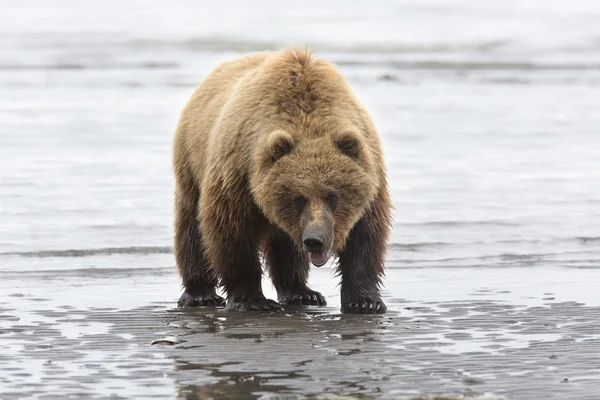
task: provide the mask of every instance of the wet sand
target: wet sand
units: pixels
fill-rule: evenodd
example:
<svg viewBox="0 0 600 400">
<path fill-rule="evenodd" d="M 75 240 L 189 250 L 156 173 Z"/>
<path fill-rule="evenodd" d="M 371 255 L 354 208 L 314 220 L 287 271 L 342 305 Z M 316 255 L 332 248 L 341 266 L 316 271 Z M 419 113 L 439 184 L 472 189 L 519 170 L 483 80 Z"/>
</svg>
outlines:
<svg viewBox="0 0 600 400">
<path fill-rule="evenodd" d="M 64 271 L 0 274 L 0 340 L 3 350 L 0 356 L 0 399 L 31 397 L 50 398 L 69 395 L 73 398 L 178 398 L 285 399 L 345 396 L 352 398 L 415 398 L 419 395 L 498 399 L 594 399 L 600 384 L 600 323 L 597 318 L 600 305 L 593 294 L 596 287 L 595 271 L 550 269 L 525 281 L 522 270 L 513 267 L 491 270 L 447 269 L 398 269 L 390 271 L 385 298 L 390 311 L 380 316 L 356 316 L 339 314 L 339 298 L 331 268 L 313 269 L 311 283 L 328 297 L 329 307 L 290 307 L 283 313 L 236 313 L 213 308 L 184 310 L 175 308 L 179 281 L 170 268 L 98 269 L 93 274 Z M 274 296 L 273 288 L 265 281 L 266 294 Z"/>
<path fill-rule="evenodd" d="M 294 3 L 272 1 L 174 2 L 79 2 L 72 0 L 0 2 L 0 399 L 111 398 L 309 398 L 345 396 L 352 398 L 475 398 L 523 400 L 595 400 L 600 398 L 600 228 L 600 112 L 599 4 L 594 0 L 532 2 L 516 1 L 383 1 L 370 4 L 313 0 Z M 396 213 L 387 261 L 387 279 L 384 296 L 390 312 L 381 316 L 340 315 L 339 294 L 331 266 L 312 269 L 311 285 L 328 297 L 328 308 L 288 309 L 285 314 L 238 314 L 215 309 L 183 310 L 174 308 L 181 291 L 172 253 L 173 179 L 171 168 L 171 139 L 178 115 L 194 88 L 219 62 L 253 51 L 309 44 L 317 56 L 336 62 L 373 115 L 382 136 Z M 265 281 L 265 292 L 274 299 L 274 289 Z"/>
</svg>

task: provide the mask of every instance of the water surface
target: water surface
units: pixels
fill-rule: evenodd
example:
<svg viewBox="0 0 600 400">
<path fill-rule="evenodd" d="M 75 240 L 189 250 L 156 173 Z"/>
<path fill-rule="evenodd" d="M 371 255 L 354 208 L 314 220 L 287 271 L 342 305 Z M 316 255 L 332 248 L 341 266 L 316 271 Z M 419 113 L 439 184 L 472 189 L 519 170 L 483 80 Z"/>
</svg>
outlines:
<svg viewBox="0 0 600 400">
<path fill-rule="evenodd" d="M 380 397 L 488 393 L 513 399 L 593 399 L 599 386 L 598 332 L 600 243 L 600 29 L 600 6 L 594 1 L 549 2 L 519 1 L 381 1 L 368 6 L 338 1 L 273 2 L 109 2 L 87 3 L 65 1 L 0 1 L 0 345 L 0 397 L 137 397 L 141 393 L 160 398 L 243 398 L 290 394 L 310 396 L 328 394 Z M 172 207 L 171 138 L 180 110 L 194 88 L 220 62 L 252 51 L 310 44 L 317 55 L 336 62 L 373 114 L 384 142 L 391 189 L 396 208 L 385 294 L 390 313 L 374 317 L 340 316 L 337 280 L 328 268 L 312 270 L 311 283 L 328 296 L 329 308 L 292 309 L 283 315 L 239 315 L 216 310 L 186 311 L 174 309 L 180 290 L 172 253 Z M 175 344 L 151 343 L 167 336 Z M 273 288 L 265 281 L 265 291 L 273 296 Z"/>
</svg>

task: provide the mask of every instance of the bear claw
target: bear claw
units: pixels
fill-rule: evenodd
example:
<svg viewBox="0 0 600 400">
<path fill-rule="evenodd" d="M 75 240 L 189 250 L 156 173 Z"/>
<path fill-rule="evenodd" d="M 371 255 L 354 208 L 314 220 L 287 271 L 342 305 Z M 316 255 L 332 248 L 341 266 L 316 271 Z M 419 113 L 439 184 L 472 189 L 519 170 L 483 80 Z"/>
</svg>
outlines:
<svg viewBox="0 0 600 400">
<path fill-rule="evenodd" d="M 283 311 L 282 307 L 276 302 L 272 300 L 263 297 L 261 298 L 252 298 L 234 301 L 233 299 L 229 299 L 226 305 L 225 310 L 230 311 Z"/>
<path fill-rule="evenodd" d="M 322 306 L 326 306 L 327 304 L 325 297 L 320 293 L 315 291 L 307 291 L 303 293 L 297 293 L 284 295 L 278 298 L 280 303 L 286 305 L 307 305 Z"/>
<path fill-rule="evenodd" d="M 367 300 L 362 301 L 354 302 L 349 302 L 342 304 L 341 313 L 365 314 L 382 314 L 386 312 L 387 308 L 384 302 L 380 300 L 375 301 Z"/>
<path fill-rule="evenodd" d="M 225 306 L 225 300 L 220 296 L 213 292 L 204 294 L 190 294 L 189 292 L 185 291 L 181 296 L 178 301 L 178 307 L 186 307 L 221 306 Z"/>
</svg>

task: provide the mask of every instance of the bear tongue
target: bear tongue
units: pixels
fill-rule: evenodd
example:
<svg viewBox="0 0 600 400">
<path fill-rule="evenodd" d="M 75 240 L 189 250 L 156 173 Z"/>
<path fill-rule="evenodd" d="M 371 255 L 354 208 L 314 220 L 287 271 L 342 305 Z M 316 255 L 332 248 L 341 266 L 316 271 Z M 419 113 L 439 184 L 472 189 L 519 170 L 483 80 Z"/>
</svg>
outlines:
<svg viewBox="0 0 600 400">
<path fill-rule="evenodd" d="M 316 266 L 319 267 L 323 266 L 328 260 L 330 258 L 330 254 L 329 251 L 324 251 L 319 253 L 311 252 L 310 255 L 311 263 Z"/>
</svg>

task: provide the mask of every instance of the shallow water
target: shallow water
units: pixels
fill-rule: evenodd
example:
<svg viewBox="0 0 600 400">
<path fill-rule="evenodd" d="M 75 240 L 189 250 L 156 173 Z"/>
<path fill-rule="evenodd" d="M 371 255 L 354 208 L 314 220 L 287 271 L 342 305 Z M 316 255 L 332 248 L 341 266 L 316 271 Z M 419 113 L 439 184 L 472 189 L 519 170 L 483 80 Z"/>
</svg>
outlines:
<svg viewBox="0 0 600 400">
<path fill-rule="evenodd" d="M 367 8 L 338 1 L 297 3 L 223 1 L 216 4 L 159 2 L 145 3 L 52 1 L 0 1 L 0 340 L 0 398 L 72 396 L 77 397 L 137 397 L 141 393 L 159 398 L 244 398 L 288 394 L 305 395 L 330 394 L 384 397 L 438 394 L 490 393 L 512 399 L 593 399 L 598 394 L 600 371 L 598 325 L 600 273 L 600 73 L 600 7 L 595 1 L 545 2 L 542 8 L 534 1 L 426 2 L 380 1 Z M 180 290 L 172 253 L 172 210 L 171 137 L 179 112 L 196 84 L 219 62 L 251 51 L 311 43 L 316 54 L 336 62 L 374 115 L 383 139 L 396 209 L 385 296 L 390 313 L 375 317 L 340 316 L 337 280 L 329 268 L 313 269 L 311 283 L 328 297 L 327 309 L 290 309 L 286 315 L 243 315 L 214 310 L 187 311 L 174 309 Z M 175 343 L 150 343 L 165 336 Z M 273 297 L 273 289 L 265 280 L 265 290 Z"/>
</svg>

